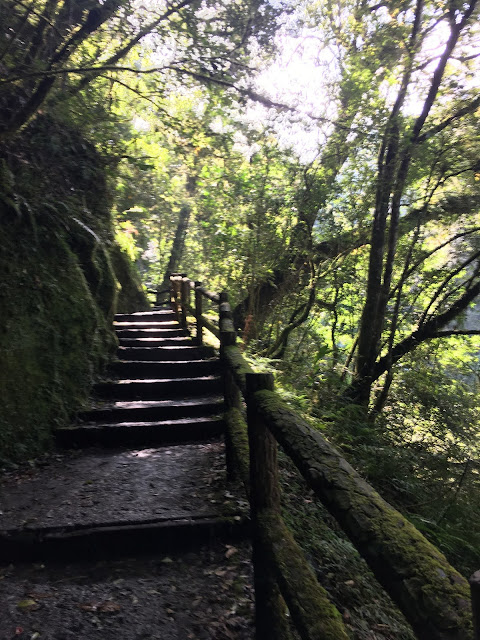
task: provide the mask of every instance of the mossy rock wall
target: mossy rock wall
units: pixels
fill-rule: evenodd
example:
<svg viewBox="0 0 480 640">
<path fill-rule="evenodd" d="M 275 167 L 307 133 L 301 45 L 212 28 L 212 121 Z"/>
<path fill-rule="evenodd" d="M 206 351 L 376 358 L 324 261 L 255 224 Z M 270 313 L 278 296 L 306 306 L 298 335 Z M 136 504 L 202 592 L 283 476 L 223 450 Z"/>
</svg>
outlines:
<svg viewBox="0 0 480 640">
<path fill-rule="evenodd" d="M 117 302 L 117 313 L 131 313 L 137 311 L 147 310 L 150 306 L 141 284 L 138 272 L 127 254 L 121 250 L 120 246 L 116 245 L 112 247 L 111 258 L 114 271 L 120 286 Z"/>
<path fill-rule="evenodd" d="M 76 132 L 47 118 L 40 118 L 0 154 L 0 332 L 0 460 L 17 460 L 39 454 L 51 444 L 53 429 L 67 424 L 88 398 L 92 382 L 105 367 L 117 347 L 112 325 L 120 288 L 111 257 L 117 251 L 113 238 L 109 196 L 101 161 L 94 149 Z M 140 306 L 139 298 L 131 304 Z"/>
</svg>

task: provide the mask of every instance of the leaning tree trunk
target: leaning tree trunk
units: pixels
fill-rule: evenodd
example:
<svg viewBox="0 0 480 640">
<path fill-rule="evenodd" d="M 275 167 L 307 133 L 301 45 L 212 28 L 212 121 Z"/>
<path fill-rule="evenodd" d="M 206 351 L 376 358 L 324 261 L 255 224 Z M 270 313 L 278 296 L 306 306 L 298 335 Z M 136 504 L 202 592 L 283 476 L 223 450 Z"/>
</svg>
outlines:
<svg viewBox="0 0 480 640">
<path fill-rule="evenodd" d="M 182 257 L 184 246 L 186 233 L 187 233 L 191 210 L 190 206 L 185 204 L 180 209 L 178 222 L 168 264 L 166 270 L 163 281 L 163 285 L 168 286 L 170 274 L 177 271 Z"/>
</svg>

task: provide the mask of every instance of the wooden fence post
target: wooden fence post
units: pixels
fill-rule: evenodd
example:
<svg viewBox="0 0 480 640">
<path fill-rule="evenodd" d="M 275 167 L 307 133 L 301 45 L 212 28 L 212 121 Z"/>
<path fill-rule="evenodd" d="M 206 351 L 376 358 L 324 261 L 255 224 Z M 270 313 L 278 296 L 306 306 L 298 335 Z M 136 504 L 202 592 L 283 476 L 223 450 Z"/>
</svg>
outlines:
<svg viewBox="0 0 480 640">
<path fill-rule="evenodd" d="M 473 640 L 480 640 L 480 570 L 474 573 L 469 579 L 471 594 L 472 609 L 474 632 Z"/>
<path fill-rule="evenodd" d="M 220 341 L 220 351 L 221 359 L 224 360 L 223 356 L 225 347 L 234 345 L 236 341 L 236 333 L 233 325 L 231 312 L 228 300 L 228 294 L 225 290 L 219 293 L 219 319 Z M 227 470 L 227 478 L 230 480 L 235 477 L 235 467 L 233 449 L 229 431 L 226 429 L 225 436 L 226 464 Z M 226 409 L 231 408 L 230 401 L 233 401 L 235 394 L 235 384 L 232 377 L 224 365 L 223 372 L 224 396 L 226 403 Z"/>
<path fill-rule="evenodd" d="M 183 301 L 186 306 L 191 307 L 191 297 L 190 278 L 186 276 L 182 278 L 182 297 Z"/>
<path fill-rule="evenodd" d="M 188 300 L 186 288 L 185 284 L 188 279 L 185 274 L 180 274 L 179 281 L 180 307 L 180 323 L 182 328 L 185 329 L 187 328 L 187 312 L 186 307 Z"/>
<path fill-rule="evenodd" d="M 174 306 L 174 310 L 175 310 L 176 300 L 175 295 L 174 274 L 170 274 L 169 278 L 170 286 L 170 303 Z"/>
<path fill-rule="evenodd" d="M 273 391 L 273 375 L 269 373 L 246 373 L 247 405 L 247 415 L 250 457 L 250 495 L 253 530 L 253 557 L 254 573 L 256 640 L 289 640 L 291 636 L 286 615 L 286 606 L 278 587 L 273 568 L 267 560 L 269 555 L 263 545 L 259 529 L 258 514 L 265 510 L 280 513 L 280 492 L 278 476 L 277 447 L 276 441 L 257 413 L 253 396 L 256 391 L 265 389 Z"/>
<path fill-rule="evenodd" d="M 174 277 L 173 281 L 174 285 L 175 305 L 175 310 L 178 321 L 181 327 L 184 327 L 183 319 L 182 302 L 182 296 L 181 287 L 182 289 L 181 280 L 181 276 L 178 275 Z"/>
<path fill-rule="evenodd" d="M 228 300 L 228 294 L 225 290 L 219 293 L 219 324 L 221 348 L 227 346 L 234 345 L 236 341 L 236 332 L 233 323 L 232 314 Z"/>
<path fill-rule="evenodd" d="M 196 329 L 196 342 L 200 347 L 203 343 L 203 328 L 202 324 L 203 306 L 203 299 L 200 290 L 202 283 L 201 281 L 195 281 L 195 307 Z"/>
</svg>

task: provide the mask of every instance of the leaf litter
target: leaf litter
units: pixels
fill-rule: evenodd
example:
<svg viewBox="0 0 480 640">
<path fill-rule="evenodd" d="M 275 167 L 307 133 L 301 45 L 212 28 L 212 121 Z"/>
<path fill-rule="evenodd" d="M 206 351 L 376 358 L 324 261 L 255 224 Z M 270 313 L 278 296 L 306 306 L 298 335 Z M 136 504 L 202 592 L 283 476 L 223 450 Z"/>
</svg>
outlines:
<svg viewBox="0 0 480 640">
<path fill-rule="evenodd" d="M 53 563 L 12 565 L 0 568 L 3 579 L 0 583 L 0 640 L 11 640 L 16 637 L 32 640 L 207 640 L 253 640 L 253 588 L 249 545 L 240 541 L 234 546 L 213 542 L 208 546 L 202 547 L 200 551 L 110 561 L 73 563 L 62 565 Z"/>
</svg>

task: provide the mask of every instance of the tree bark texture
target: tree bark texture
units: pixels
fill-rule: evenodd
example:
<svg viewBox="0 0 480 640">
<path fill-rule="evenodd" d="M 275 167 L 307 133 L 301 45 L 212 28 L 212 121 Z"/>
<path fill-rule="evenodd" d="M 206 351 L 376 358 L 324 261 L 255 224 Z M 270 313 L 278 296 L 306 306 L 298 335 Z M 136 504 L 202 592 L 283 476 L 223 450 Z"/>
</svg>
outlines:
<svg viewBox="0 0 480 640">
<path fill-rule="evenodd" d="M 190 205 L 183 205 L 180 210 L 179 217 L 174 238 L 168 263 L 164 277 L 164 283 L 168 283 L 170 274 L 177 271 L 182 256 L 185 238 L 188 227 L 191 210 Z"/>
</svg>

